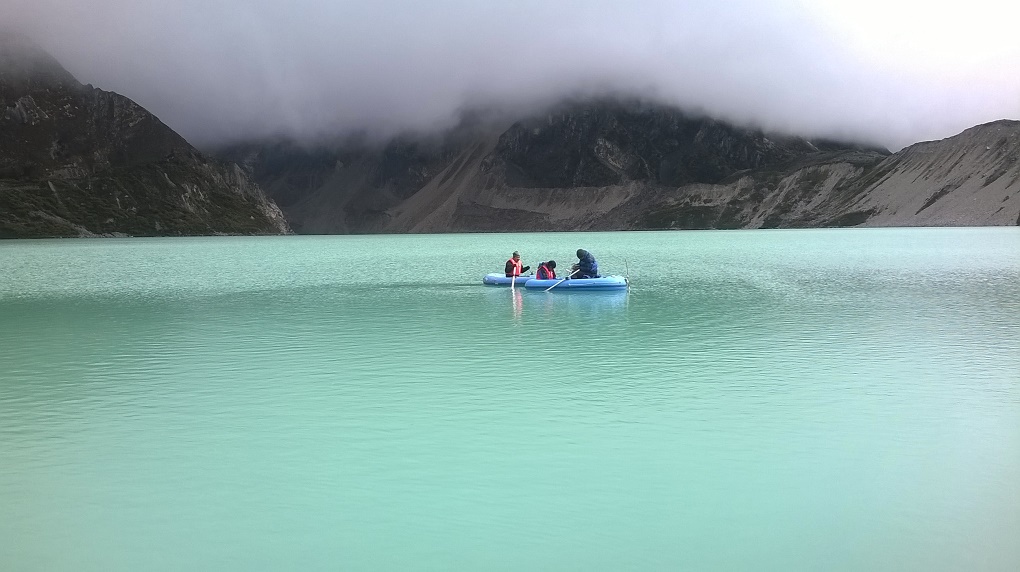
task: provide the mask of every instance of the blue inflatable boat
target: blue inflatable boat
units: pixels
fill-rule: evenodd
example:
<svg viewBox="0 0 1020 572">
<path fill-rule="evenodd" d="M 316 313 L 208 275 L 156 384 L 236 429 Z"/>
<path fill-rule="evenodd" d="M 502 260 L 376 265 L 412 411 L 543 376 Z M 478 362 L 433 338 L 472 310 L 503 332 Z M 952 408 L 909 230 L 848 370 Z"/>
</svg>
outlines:
<svg viewBox="0 0 1020 572">
<path fill-rule="evenodd" d="M 551 292 L 562 291 L 591 291 L 624 290 L 629 286 L 626 277 L 615 275 L 596 278 L 568 279 L 564 280 L 558 279 L 549 280 L 533 278 L 524 283 L 527 290 L 546 290 L 552 287 Z"/>
<path fill-rule="evenodd" d="M 507 277 L 502 273 L 491 273 L 484 276 L 482 281 L 484 285 L 505 286 L 511 286 L 511 278 Z M 535 277 L 532 275 L 528 275 L 526 276 L 517 276 L 514 283 L 515 286 L 523 287 L 529 281 Z"/>
</svg>

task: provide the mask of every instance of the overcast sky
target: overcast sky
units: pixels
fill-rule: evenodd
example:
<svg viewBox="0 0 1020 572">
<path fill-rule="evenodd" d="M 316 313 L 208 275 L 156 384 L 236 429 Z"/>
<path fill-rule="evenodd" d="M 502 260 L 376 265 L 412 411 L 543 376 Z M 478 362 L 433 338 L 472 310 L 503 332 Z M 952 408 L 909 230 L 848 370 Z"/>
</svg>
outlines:
<svg viewBox="0 0 1020 572">
<path fill-rule="evenodd" d="M 131 97 L 195 144 L 206 145 L 237 138 L 272 134 L 313 135 L 331 131 L 424 129 L 447 126 L 462 106 L 489 102 L 516 105 L 547 101 L 563 94 L 623 90 L 737 122 L 812 136 L 853 137 L 897 149 L 913 142 L 948 137 L 976 124 L 1003 118 L 1020 119 L 1020 2 L 983 0 L 960 2 L 877 0 L 632 0 L 628 1 L 574 0 L 407 0 L 1 0 L 0 21 L 27 34 L 54 55 L 78 80 Z"/>
</svg>

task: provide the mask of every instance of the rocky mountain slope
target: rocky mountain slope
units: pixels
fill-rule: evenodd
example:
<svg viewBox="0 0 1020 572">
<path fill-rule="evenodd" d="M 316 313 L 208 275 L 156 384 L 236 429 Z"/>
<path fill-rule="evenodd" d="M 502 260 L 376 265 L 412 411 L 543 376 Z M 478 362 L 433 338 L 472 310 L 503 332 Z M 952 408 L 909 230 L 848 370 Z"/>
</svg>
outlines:
<svg viewBox="0 0 1020 572">
<path fill-rule="evenodd" d="M 864 225 L 871 226 L 909 225 L 919 226 L 1020 225 L 1020 121 L 1002 120 L 974 127 L 945 140 L 915 144 L 884 160 L 864 179 L 851 186 L 844 202 L 848 210 L 870 213 Z"/>
<path fill-rule="evenodd" d="M 129 235 L 140 236 L 213 234 L 277 234 L 290 232 L 282 212 L 244 171 L 234 165 L 204 156 L 158 119 L 124 96 L 81 84 L 44 51 L 17 35 L 0 34 L 0 237 L 101 236 Z"/>
<path fill-rule="evenodd" d="M 855 145 L 777 136 L 685 114 L 678 110 L 639 102 L 591 101 L 565 104 L 538 115 L 506 121 L 468 122 L 442 137 L 426 139 L 403 138 L 378 147 L 347 141 L 307 148 L 284 142 L 237 145 L 223 151 L 224 156 L 243 165 L 283 208 L 296 231 L 309 233 L 655 229 L 662 228 L 763 228 L 837 226 L 934 226 L 1015 225 L 1020 223 L 1020 122 L 1002 121 L 980 126 L 943 141 L 916 144 L 897 153 Z"/>
</svg>

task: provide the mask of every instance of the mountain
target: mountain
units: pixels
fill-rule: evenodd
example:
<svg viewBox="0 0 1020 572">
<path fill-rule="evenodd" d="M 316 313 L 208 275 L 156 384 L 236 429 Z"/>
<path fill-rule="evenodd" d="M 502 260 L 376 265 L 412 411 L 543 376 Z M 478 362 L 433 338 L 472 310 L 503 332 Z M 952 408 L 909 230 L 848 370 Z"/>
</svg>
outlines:
<svg viewBox="0 0 1020 572">
<path fill-rule="evenodd" d="M 356 136 L 312 144 L 284 140 L 241 142 L 204 155 L 131 99 L 80 83 L 49 55 L 19 36 L 0 33 L 0 237 L 237 234 L 323 233 L 776 228 L 843 226 L 959 226 L 1020 225 L 1020 122 L 1003 120 L 976 127 L 941 141 L 918 143 L 896 153 L 865 145 L 767 133 L 635 99 L 570 100 L 532 114 L 517 116 L 469 112 L 457 127 L 441 134 L 400 136 L 382 143 Z"/>
<path fill-rule="evenodd" d="M 867 176 L 850 184 L 844 203 L 849 211 L 869 213 L 865 226 L 933 226 L 1020 225 L 1020 121 L 1001 120 L 970 128 L 958 135 L 940 141 L 919 143 L 906 148 L 878 164 Z"/>
<path fill-rule="evenodd" d="M 686 114 L 678 109 L 634 101 L 596 100 L 568 102 L 534 116 L 490 121 L 467 121 L 444 135 L 429 138 L 401 137 L 377 146 L 355 139 L 308 147 L 284 141 L 239 144 L 220 150 L 221 155 L 242 165 L 280 205 L 297 232 L 308 233 L 659 229 L 664 228 L 763 228 L 853 226 L 967 226 L 1020 224 L 1020 121 L 1000 121 L 975 127 L 943 141 L 920 143 L 895 153 L 869 146 L 775 135 Z"/>
<path fill-rule="evenodd" d="M 724 184 L 680 188 L 663 194 L 663 199 L 648 207 L 643 214 L 635 213 L 637 225 L 648 228 L 754 228 L 858 226 L 1003 226 L 1020 225 L 1020 122 L 999 121 L 975 127 L 945 140 L 916 144 L 881 159 L 869 153 L 847 152 L 809 156 L 776 170 L 760 170 L 737 174 Z"/>
<path fill-rule="evenodd" d="M 277 234 L 291 232 L 282 213 L 249 176 L 237 166 L 204 155 L 150 113 L 126 97 L 81 84 L 52 57 L 23 37 L 3 32 L 0 36 L 0 237 L 147 236 L 217 234 Z"/>
</svg>

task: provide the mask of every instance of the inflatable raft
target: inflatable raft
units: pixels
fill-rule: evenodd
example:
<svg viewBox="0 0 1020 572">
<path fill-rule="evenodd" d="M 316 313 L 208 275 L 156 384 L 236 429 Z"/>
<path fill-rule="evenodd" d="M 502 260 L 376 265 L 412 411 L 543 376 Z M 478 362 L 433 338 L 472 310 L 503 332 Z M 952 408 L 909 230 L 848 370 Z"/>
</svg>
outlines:
<svg viewBox="0 0 1020 572">
<path fill-rule="evenodd" d="M 629 286 L 626 277 L 615 275 L 596 278 L 568 279 L 567 280 L 555 279 L 548 280 L 533 278 L 524 283 L 527 290 L 545 290 L 555 286 L 550 292 L 563 291 L 591 291 L 624 290 Z"/>
<path fill-rule="evenodd" d="M 484 276 L 482 281 L 484 285 L 505 286 L 511 286 L 511 278 L 507 277 L 502 273 L 491 273 Z M 514 284 L 516 286 L 523 287 L 530 279 L 534 279 L 534 275 L 524 275 L 516 277 Z"/>
</svg>

